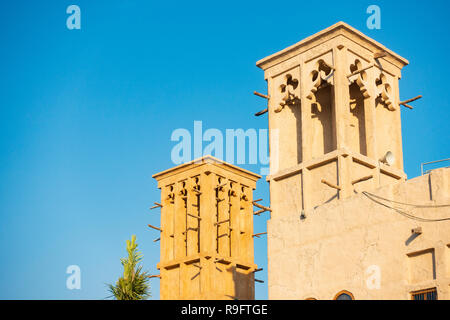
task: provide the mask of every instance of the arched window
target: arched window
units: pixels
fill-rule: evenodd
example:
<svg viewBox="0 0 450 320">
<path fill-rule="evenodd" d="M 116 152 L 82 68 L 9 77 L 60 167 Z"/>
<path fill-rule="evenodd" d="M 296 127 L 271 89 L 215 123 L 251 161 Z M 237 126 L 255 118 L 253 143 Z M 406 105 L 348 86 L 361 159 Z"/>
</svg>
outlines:
<svg viewBox="0 0 450 320">
<path fill-rule="evenodd" d="M 344 290 L 342 291 L 340 291 L 334 298 L 334 300 L 355 300 L 353 294 L 351 292 Z"/>
</svg>

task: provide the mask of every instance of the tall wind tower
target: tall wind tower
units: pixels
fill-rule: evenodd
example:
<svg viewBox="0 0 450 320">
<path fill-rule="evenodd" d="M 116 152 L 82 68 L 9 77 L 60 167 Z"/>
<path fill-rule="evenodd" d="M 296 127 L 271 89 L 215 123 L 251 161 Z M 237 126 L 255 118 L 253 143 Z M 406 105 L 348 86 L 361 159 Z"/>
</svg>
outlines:
<svg viewBox="0 0 450 320">
<path fill-rule="evenodd" d="M 268 108 L 256 114 L 268 113 L 270 141 L 270 174 L 267 178 L 270 184 L 271 216 L 267 226 L 268 252 L 268 299 L 397 299 L 432 300 L 449 298 L 450 198 L 450 169 L 442 168 L 407 181 L 403 168 L 401 124 L 401 107 L 413 108 L 408 104 L 422 96 L 400 101 L 399 82 L 402 69 L 408 61 L 345 23 L 341 22 L 257 62 L 257 66 L 263 69 L 268 86 L 268 94 L 256 94 L 268 99 Z"/>
<path fill-rule="evenodd" d="M 401 71 L 408 61 L 343 22 L 334 25 L 283 50 L 257 62 L 257 66 L 263 69 L 268 86 L 268 112 L 270 135 L 270 175 L 267 179 L 270 183 L 272 216 L 294 215 L 327 202 L 353 195 L 355 190 L 368 190 L 397 181 L 406 179 L 403 167 L 399 90 Z"/>
<path fill-rule="evenodd" d="M 221 161 L 210 156 L 204 157 L 156 174 L 152 177 L 158 181 L 158 186 L 161 190 L 161 228 L 153 227 L 160 231 L 161 251 L 160 261 L 157 266 L 160 271 L 160 299 L 254 299 L 254 272 L 258 270 L 254 262 L 253 233 L 253 191 L 260 176 Z"/>
</svg>

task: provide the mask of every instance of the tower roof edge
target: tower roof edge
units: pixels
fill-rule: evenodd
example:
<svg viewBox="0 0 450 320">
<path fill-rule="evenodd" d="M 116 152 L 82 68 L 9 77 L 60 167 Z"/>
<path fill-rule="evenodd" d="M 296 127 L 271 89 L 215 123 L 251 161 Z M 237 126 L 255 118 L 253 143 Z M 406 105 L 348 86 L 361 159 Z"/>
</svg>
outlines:
<svg viewBox="0 0 450 320">
<path fill-rule="evenodd" d="M 301 53 L 303 47 L 312 43 L 321 41 L 323 37 L 335 33 L 335 35 L 349 33 L 358 37 L 363 42 L 368 43 L 379 50 L 386 52 L 396 60 L 403 66 L 409 65 L 409 61 L 363 33 L 344 22 L 341 21 L 302 40 L 282 50 L 268 56 L 256 62 L 256 66 L 264 70 L 292 56 L 292 54 Z"/>
</svg>

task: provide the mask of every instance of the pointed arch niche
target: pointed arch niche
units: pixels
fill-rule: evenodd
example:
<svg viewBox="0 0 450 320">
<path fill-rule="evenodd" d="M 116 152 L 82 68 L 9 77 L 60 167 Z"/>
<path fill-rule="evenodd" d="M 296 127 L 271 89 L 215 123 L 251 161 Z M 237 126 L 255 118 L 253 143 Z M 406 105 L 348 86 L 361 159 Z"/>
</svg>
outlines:
<svg viewBox="0 0 450 320">
<path fill-rule="evenodd" d="M 349 93 L 350 102 L 349 105 L 349 114 L 347 127 L 348 145 L 351 150 L 367 156 L 367 143 L 366 136 L 365 113 L 365 106 L 366 100 L 369 96 L 366 85 L 367 75 L 365 71 L 363 71 L 358 74 L 350 78 Z M 360 60 L 356 59 L 353 64 L 350 65 L 350 73 L 352 73 L 363 68 Z"/>
</svg>

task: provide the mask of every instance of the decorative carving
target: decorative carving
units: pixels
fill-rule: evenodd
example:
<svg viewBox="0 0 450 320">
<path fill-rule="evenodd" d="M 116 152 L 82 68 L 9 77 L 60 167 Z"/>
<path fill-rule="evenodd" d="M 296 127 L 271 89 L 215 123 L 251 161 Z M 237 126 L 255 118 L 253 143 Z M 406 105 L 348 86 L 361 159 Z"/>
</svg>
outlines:
<svg viewBox="0 0 450 320">
<path fill-rule="evenodd" d="M 332 85 L 332 77 L 334 73 L 334 68 L 328 65 L 324 60 L 321 59 L 317 61 L 316 68 L 311 73 L 311 84 L 312 86 L 308 95 L 307 94 L 307 98 L 311 100 L 311 102 L 317 106 L 317 110 L 320 112 L 322 111 L 322 107 L 320 103 L 316 100 L 316 93 L 319 89 L 324 87 L 328 85 Z"/>
<path fill-rule="evenodd" d="M 170 203 L 174 203 L 175 197 L 175 193 L 173 192 L 174 188 L 172 184 L 170 187 L 169 185 L 169 192 L 166 200 L 170 201 L 168 202 Z"/>
<path fill-rule="evenodd" d="M 367 75 L 365 71 L 361 71 L 354 75 L 349 78 L 350 85 L 351 84 L 355 83 L 359 88 L 362 95 L 363 95 L 364 99 L 371 97 L 367 88 Z M 359 70 L 363 69 L 362 66 L 361 62 L 357 59 L 356 59 L 353 64 L 350 65 L 350 72 L 353 73 Z M 350 101 L 350 107 L 352 111 L 356 106 L 356 102 L 354 101 Z"/>
<path fill-rule="evenodd" d="M 187 196 L 186 182 L 184 180 L 181 184 L 181 189 L 179 191 L 179 195 L 183 197 L 181 198 L 186 198 Z"/>
<path fill-rule="evenodd" d="M 282 100 L 279 104 L 279 106 L 274 110 L 276 113 L 281 112 L 284 108 L 286 106 L 290 106 L 294 105 L 299 101 L 299 97 L 295 94 L 295 90 L 298 86 L 299 83 L 298 79 L 294 79 L 291 74 L 287 74 L 285 77 L 285 82 L 279 87 L 280 91 L 283 95 Z"/>
<path fill-rule="evenodd" d="M 393 105 L 391 96 L 392 92 L 392 89 L 388 82 L 387 84 L 386 76 L 385 76 L 382 71 L 379 76 L 376 80 L 376 85 L 377 89 L 376 98 L 388 108 L 388 110 L 392 111 L 396 109 L 394 103 Z"/>
</svg>

